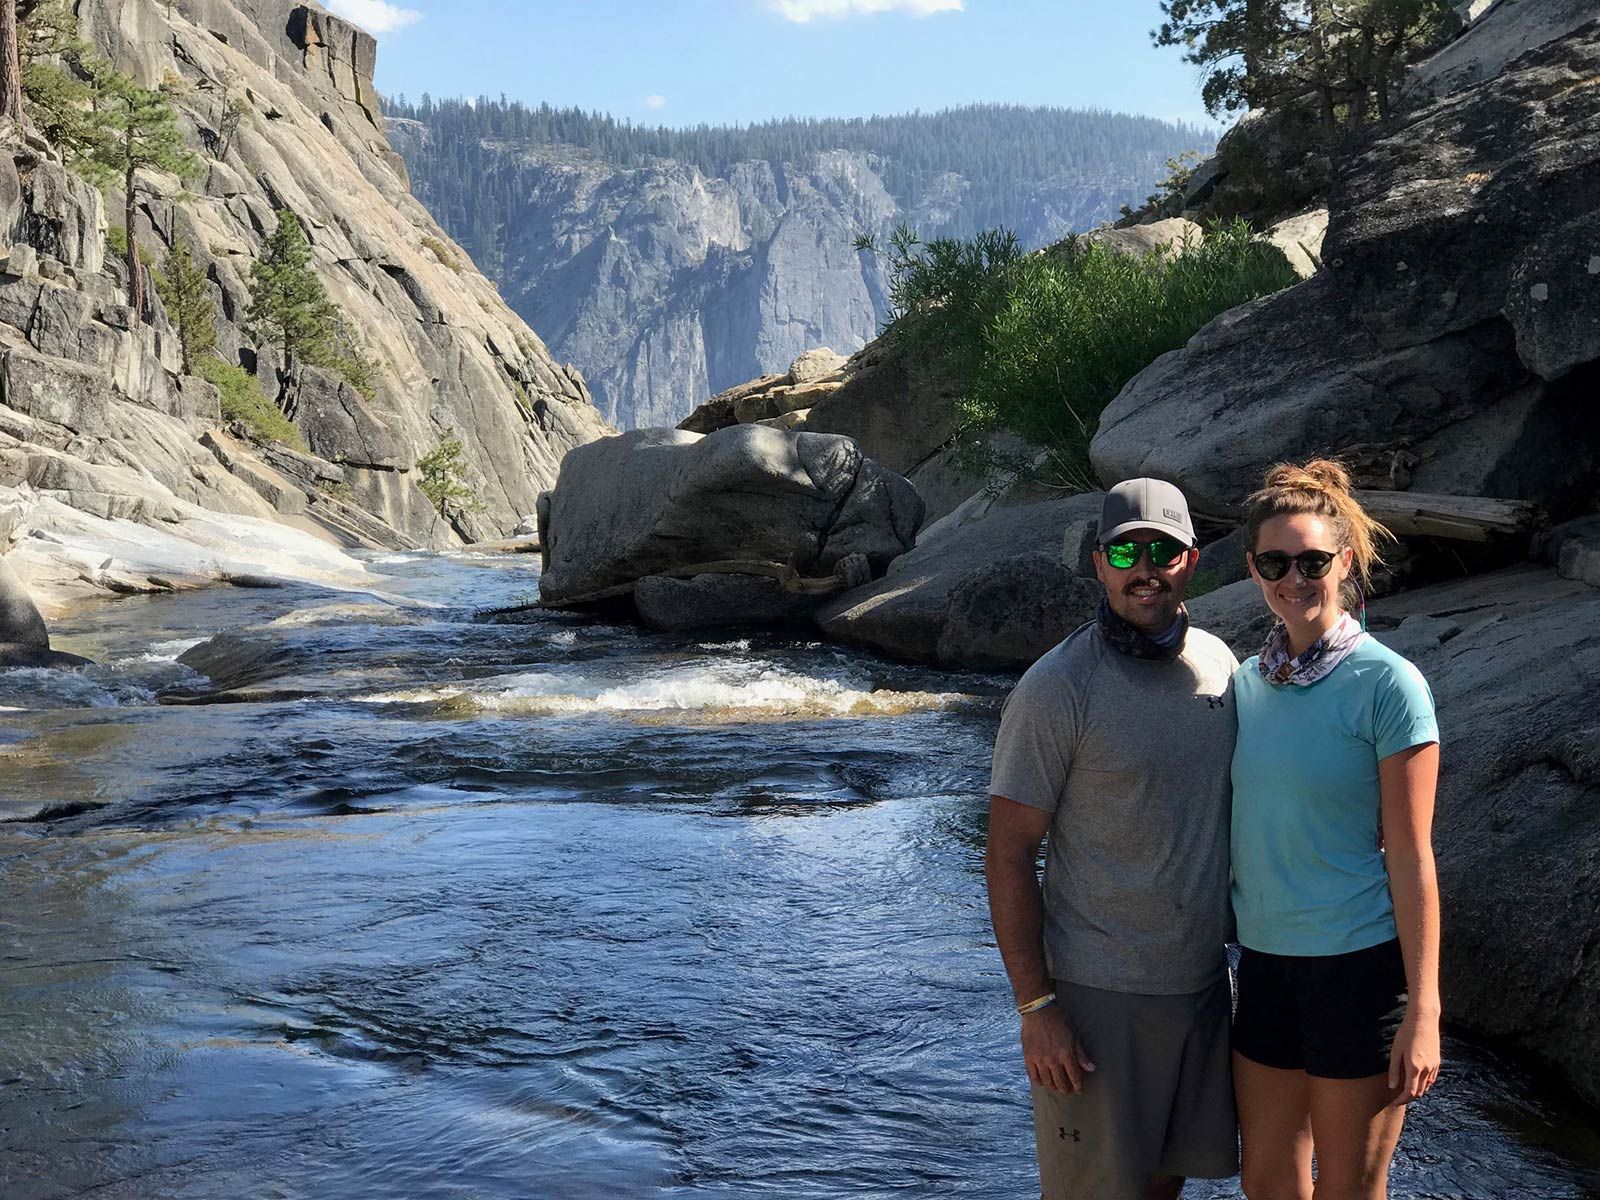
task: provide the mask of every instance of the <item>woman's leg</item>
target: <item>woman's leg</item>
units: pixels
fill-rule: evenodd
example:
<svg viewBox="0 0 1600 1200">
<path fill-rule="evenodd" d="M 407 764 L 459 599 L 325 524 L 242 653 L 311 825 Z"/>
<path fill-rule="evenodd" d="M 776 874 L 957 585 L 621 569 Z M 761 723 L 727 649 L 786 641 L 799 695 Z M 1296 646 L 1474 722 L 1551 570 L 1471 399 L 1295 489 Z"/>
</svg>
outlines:
<svg viewBox="0 0 1600 1200">
<path fill-rule="evenodd" d="M 1394 1094 L 1389 1088 L 1385 1074 L 1357 1080 L 1310 1078 L 1310 1110 L 1318 1167 L 1315 1200 L 1386 1200 L 1389 1166 L 1403 1128 L 1405 1107 L 1390 1105 Z"/>
<path fill-rule="evenodd" d="M 1304 1071 L 1268 1067 L 1236 1053 L 1233 1057 L 1236 1098 L 1240 1123 L 1242 1152 L 1242 1188 L 1248 1200 L 1312 1200 L 1312 1133 L 1309 1078 Z"/>
</svg>

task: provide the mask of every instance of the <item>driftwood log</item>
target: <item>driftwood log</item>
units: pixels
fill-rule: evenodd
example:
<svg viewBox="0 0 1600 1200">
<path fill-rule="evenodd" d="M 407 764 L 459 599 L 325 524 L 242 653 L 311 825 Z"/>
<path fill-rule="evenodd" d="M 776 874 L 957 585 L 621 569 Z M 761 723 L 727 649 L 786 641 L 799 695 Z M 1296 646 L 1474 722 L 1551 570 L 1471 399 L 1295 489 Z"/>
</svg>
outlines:
<svg viewBox="0 0 1600 1200">
<path fill-rule="evenodd" d="M 1532 535 L 1546 520 L 1542 510 L 1531 502 L 1491 498 L 1407 492 L 1358 490 L 1355 495 L 1373 518 L 1400 537 L 1429 537 L 1472 542 L 1487 542 L 1495 538 Z"/>
</svg>

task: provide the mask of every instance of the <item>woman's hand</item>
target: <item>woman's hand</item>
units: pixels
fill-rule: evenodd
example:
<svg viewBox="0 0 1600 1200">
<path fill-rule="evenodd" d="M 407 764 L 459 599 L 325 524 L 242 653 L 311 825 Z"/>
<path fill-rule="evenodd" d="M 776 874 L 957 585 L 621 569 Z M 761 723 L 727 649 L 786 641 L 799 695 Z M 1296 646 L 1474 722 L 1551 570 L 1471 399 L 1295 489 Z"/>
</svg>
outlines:
<svg viewBox="0 0 1600 1200">
<path fill-rule="evenodd" d="M 1439 1018 L 1409 1011 L 1393 1043 L 1388 1081 L 1389 1089 L 1395 1093 L 1392 1104 L 1402 1106 L 1420 1098 L 1433 1086 L 1439 1074 L 1442 1056 Z"/>
<path fill-rule="evenodd" d="M 1070 1027 L 1060 1006 L 1053 1004 L 1022 1017 L 1021 1039 L 1028 1076 L 1035 1084 L 1064 1093 L 1082 1092 L 1085 1074 L 1096 1068 Z"/>
</svg>

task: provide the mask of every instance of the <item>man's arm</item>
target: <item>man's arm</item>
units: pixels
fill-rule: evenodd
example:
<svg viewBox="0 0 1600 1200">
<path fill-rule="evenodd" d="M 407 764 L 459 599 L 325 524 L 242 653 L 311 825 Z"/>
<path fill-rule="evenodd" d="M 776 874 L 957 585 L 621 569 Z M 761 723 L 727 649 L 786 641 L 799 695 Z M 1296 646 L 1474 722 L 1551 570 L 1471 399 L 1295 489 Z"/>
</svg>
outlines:
<svg viewBox="0 0 1600 1200">
<path fill-rule="evenodd" d="M 999 796 L 991 796 L 989 830 L 985 867 L 992 922 L 1003 961 L 1019 1006 L 1049 993 L 1052 989 L 1043 949 L 1043 901 L 1036 870 L 1037 854 L 1051 823 L 1052 814 Z M 1095 1068 L 1068 1025 L 1059 1003 L 1022 1017 L 1022 1043 L 1028 1075 L 1035 1084 L 1064 1092 L 1081 1091 L 1084 1073 Z"/>
</svg>

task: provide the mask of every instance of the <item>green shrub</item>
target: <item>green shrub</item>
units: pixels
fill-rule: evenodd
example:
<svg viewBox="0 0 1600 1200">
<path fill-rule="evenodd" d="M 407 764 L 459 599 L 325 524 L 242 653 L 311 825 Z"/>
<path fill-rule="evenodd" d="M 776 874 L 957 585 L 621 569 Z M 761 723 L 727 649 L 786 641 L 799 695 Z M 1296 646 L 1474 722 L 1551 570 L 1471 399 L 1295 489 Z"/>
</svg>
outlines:
<svg viewBox="0 0 1600 1200">
<path fill-rule="evenodd" d="M 1049 452 L 1052 465 L 1043 473 L 1054 482 L 1073 487 L 1092 486 L 1087 452 L 1102 410 L 1133 376 L 1166 351 L 1181 347 L 1200 327 L 1227 309 L 1290 285 L 1297 278 L 1278 249 L 1253 240 L 1247 224 L 1214 227 L 1203 244 L 1177 256 L 1160 250 L 1138 259 L 1077 238 L 1042 254 L 1018 255 L 993 235 L 963 251 L 948 248 L 911 261 L 896 291 L 914 296 L 917 304 L 901 313 L 894 327 L 907 344 L 938 355 L 960 385 L 957 420 L 968 434 L 1006 430 Z"/>
<path fill-rule="evenodd" d="M 213 356 L 205 355 L 196 363 L 199 376 L 219 388 L 221 395 L 221 410 L 225 420 L 241 422 L 247 427 L 253 440 L 264 442 L 277 441 L 304 452 L 306 444 L 300 431 L 262 391 L 255 376 L 241 367 L 227 363 Z"/>
<path fill-rule="evenodd" d="M 422 245 L 433 254 L 440 263 L 458 274 L 462 273 L 463 267 L 461 261 L 441 240 L 430 235 L 424 235 L 421 240 Z"/>
<path fill-rule="evenodd" d="M 957 379 L 971 379 L 978 368 L 983 354 L 985 329 L 1006 301 L 1010 275 L 1026 257 L 1019 241 L 1007 230 L 984 231 L 971 240 L 939 239 L 923 244 L 907 225 L 895 229 L 886 252 L 891 276 L 888 333 L 912 362 L 935 364 Z M 858 249 L 878 251 L 870 236 L 856 240 Z"/>
<path fill-rule="evenodd" d="M 472 512 L 481 511 L 484 507 L 465 480 L 464 446 L 459 436 L 452 430 L 447 430 L 434 450 L 418 460 L 419 487 L 432 503 L 441 516 L 448 516 L 447 507 L 452 505 L 463 511 Z"/>
<path fill-rule="evenodd" d="M 105 237 L 106 247 L 109 254 L 113 255 L 120 261 L 126 259 L 128 247 L 128 236 L 125 226 L 108 226 Z M 147 267 L 153 267 L 154 264 L 150 250 L 142 243 L 138 247 L 139 261 Z"/>
</svg>

